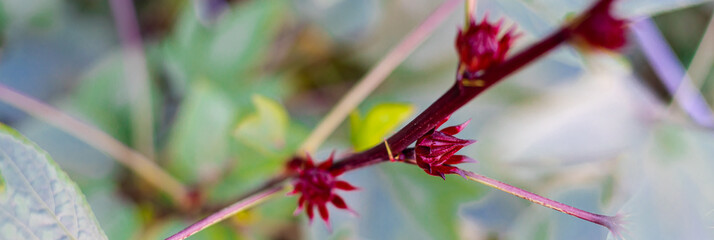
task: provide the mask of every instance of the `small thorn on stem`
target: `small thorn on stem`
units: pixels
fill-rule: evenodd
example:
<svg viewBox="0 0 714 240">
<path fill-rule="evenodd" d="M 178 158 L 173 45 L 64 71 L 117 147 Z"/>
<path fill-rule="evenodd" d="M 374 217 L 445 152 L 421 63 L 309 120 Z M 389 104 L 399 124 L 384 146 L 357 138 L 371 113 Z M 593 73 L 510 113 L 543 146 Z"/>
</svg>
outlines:
<svg viewBox="0 0 714 240">
<path fill-rule="evenodd" d="M 386 139 L 384 139 L 384 143 L 389 157 L 390 162 L 394 162 L 396 161 L 394 157 L 393 156 L 391 149 Z"/>
</svg>

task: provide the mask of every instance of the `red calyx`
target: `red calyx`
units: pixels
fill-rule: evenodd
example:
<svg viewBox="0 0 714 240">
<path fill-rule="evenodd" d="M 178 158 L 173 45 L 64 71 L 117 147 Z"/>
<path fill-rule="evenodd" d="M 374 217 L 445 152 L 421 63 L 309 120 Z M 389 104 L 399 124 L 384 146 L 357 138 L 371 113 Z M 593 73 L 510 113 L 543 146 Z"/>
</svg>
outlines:
<svg viewBox="0 0 714 240">
<path fill-rule="evenodd" d="M 573 30 L 574 33 L 586 42 L 592 46 L 612 50 L 616 50 L 624 46 L 626 42 L 625 26 L 627 22 L 626 20 L 618 19 L 611 14 L 612 4 L 614 0 L 601 0 L 585 14 L 585 20 L 575 26 Z"/>
<path fill-rule="evenodd" d="M 298 175 L 294 181 L 294 190 L 287 195 L 301 194 L 298 201 L 298 206 L 294 214 L 298 215 L 304 208 L 311 223 L 314 216 L 314 208 L 317 208 L 318 212 L 329 229 L 330 227 L 327 205 L 331 203 L 338 208 L 347 210 L 354 213 L 340 196 L 336 194 L 336 190 L 341 190 L 350 191 L 358 189 L 345 181 L 336 179 L 343 172 L 333 172 L 329 171 L 334 159 L 334 152 L 327 160 L 316 166 L 309 154 L 306 160 L 293 160 L 288 163 L 288 167 L 293 170 L 297 171 Z"/>
<path fill-rule="evenodd" d="M 502 21 L 500 21 L 494 25 L 488 22 L 485 17 L 478 25 L 472 18 L 466 30 L 460 28 L 456 40 L 456 49 L 459 55 L 460 62 L 465 65 L 468 71 L 474 73 L 486 69 L 495 64 L 502 62 L 511 46 L 513 41 L 518 36 L 514 36 L 512 30 L 506 32 L 499 37 L 501 29 Z"/>
<path fill-rule="evenodd" d="M 417 140 L 415 148 L 415 152 L 417 165 L 421 167 L 428 174 L 445 178 L 445 174 L 456 173 L 460 173 L 459 169 L 451 165 L 469 162 L 475 162 L 475 160 L 463 155 L 454 155 L 462 148 L 475 142 L 475 140 L 466 140 L 457 138 L 453 136 L 461 131 L 470 121 L 470 120 L 460 125 L 448 127 L 437 131 L 436 129 L 449 119 L 447 117 L 432 130 Z"/>
</svg>

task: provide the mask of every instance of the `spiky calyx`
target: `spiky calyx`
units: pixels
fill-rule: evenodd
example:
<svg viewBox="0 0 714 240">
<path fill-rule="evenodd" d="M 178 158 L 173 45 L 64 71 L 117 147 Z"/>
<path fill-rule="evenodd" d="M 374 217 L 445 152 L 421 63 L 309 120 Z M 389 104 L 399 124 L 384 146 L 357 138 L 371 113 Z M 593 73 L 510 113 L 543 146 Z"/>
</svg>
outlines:
<svg viewBox="0 0 714 240">
<path fill-rule="evenodd" d="M 428 174 L 445 178 L 445 174 L 456 173 L 460 173 L 457 167 L 452 165 L 468 162 L 475 162 L 475 160 L 463 155 L 454 155 L 462 148 L 475 142 L 475 140 L 470 140 L 460 139 L 453 136 L 458 133 L 467 126 L 470 120 L 460 125 L 448 127 L 440 130 L 435 130 L 449 119 L 447 117 L 433 129 L 417 140 L 415 148 L 415 154 L 417 165 L 423 169 Z"/>
<path fill-rule="evenodd" d="M 338 208 L 354 212 L 346 204 L 342 197 L 338 196 L 335 190 L 341 190 L 350 191 L 358 189 L 345 181 L 336 179 L 342 172 L 329 171 L 334 159 L 334 151 L 328 159 L 316 166 L 311 158 L 308 154 L 305 160 L 298 159 L 294 159 L 288 163 L 288 168 L 294 171 L 298 174 L 293 183 L 294 187 L 293 191 L 288 194 L 291 195 L 300 194 L 298 201 L 298 206 L 295 211 L 295 215 L 299 214 L 304 208 L 311 223 L 314 216 L 314 209 L 317 208 L 318 212 L 328 228 L 330 228 L 328 207 L 326 206 L 330 203 Z"/>
<path fill-rule="evenodd" d="M 501 28 L 503 21 L 493 24 L 488 22 L 485 16 L 482 21 L 478 24 L 471 18 L 469 22 L 469 26 L 459 30 L 456 40 L 456 49 L 459 55 L 460 62 L 466 66 L 467 71 L 474 73 L 486 69 L 495 64 L 502 62 L 511 46 L 513 41 L 517 36 L 513 34 L 512 29 L 502 34 L 501 33 Z"/>
</svg>

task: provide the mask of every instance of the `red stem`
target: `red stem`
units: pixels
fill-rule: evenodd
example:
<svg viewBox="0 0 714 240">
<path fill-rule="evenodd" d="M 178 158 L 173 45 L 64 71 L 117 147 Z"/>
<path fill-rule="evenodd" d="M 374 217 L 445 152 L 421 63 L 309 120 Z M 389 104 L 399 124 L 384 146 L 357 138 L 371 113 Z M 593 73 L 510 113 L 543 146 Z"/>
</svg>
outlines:
<svg viewBox="0 0 714 240">
<path fill-rule="evenodd" d="M 570 26 L 565 26 L 545 39 L 501 63 L 489 69 L 477 78 L 486 84 L 482 87 L 464 87 L 458 81 L 444 94 L 418 116 L 398 132 L 387 140 L 392 152 L 400 152 L 436 126 L 439 122 L 447 117 L 494 84 L 545 54 L 570 38 L 571 34 Z M 333 171 L 348 171 L 382 162 L 389 160 L 386 148 L 382 143 L 368 150 L 350 156 L 335 163 L 331 169 Z"/>
</svg>

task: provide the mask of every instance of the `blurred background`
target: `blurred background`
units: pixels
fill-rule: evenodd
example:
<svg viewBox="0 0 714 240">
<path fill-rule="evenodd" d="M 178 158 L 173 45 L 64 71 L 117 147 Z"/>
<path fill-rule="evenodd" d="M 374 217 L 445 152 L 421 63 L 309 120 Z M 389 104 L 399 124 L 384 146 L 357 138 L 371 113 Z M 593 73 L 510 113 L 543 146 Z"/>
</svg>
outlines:
<svg viewBox="0 0 714 240">
<path fill-rule="evenodd" d="M 179 211 L 165 196 L 111 158 L 73 136 L 0 101 L 0 120 L 41 145 L 80 187 L 109 239 L 164 239 L 273 176 L 330 108 L 387 52 L 439 6 L 442 0 L 201 0 L 105 1 L 83 0 L 1 0 L 0 9 L 0 84 L 49 104 L 96 127 L 152 159 L 188 186 L 196 188 L 205 199 L 203 210 Z M 594 213 L 624 215 L 627 239 L 714 239 L 714 135 L 710 107 L 714 100 L 714 25 L 711 21 L 714 2 L 701 0 L 622 0 L 617 6 L 618 15 L 632 19 L 629 43 L 621 53 L 592 52 L 565 45 L 515 74 L 454 114 L 447 126 L 473 119 L 459 137 L 479 140 L 460 152 L 480 161 L 462 167 Z M 604 228 L 454 176 L 442 180 L 412 166 L 390 163 L 348 173 L 344 177 L 362 190 L 341 194 L 359 214 L 357 218 L 344 211 L 332 211 L 332 234 L 318 220 L 310 226 L 304 216 L 293 217 L 296 197 L 279 197 L 203 231 L 191 239 L 604 239 L 610 237 Z M 410 103 L 418 114 L 453 84 L 457 60 L 453 45 L 457 28 L 464 24 L 462 3 L 358 108 L 363 114 L 381 103 Z M 547 35 L 563 21 L 586 8 L 592 0 L 478 0 L 478 20 L 486 13 L 492 22 L 502 18 L 521 33 L 514 52 Z M 321 147 L 316 157 L 323 160 L 333 149 L 344 155 L 351 152 L 349 124 L 345 123 Z M 674 91 L 684 78 L 698 91 Z M 689 79 L 681 74 L 689 68 Z"/>
</svg>

